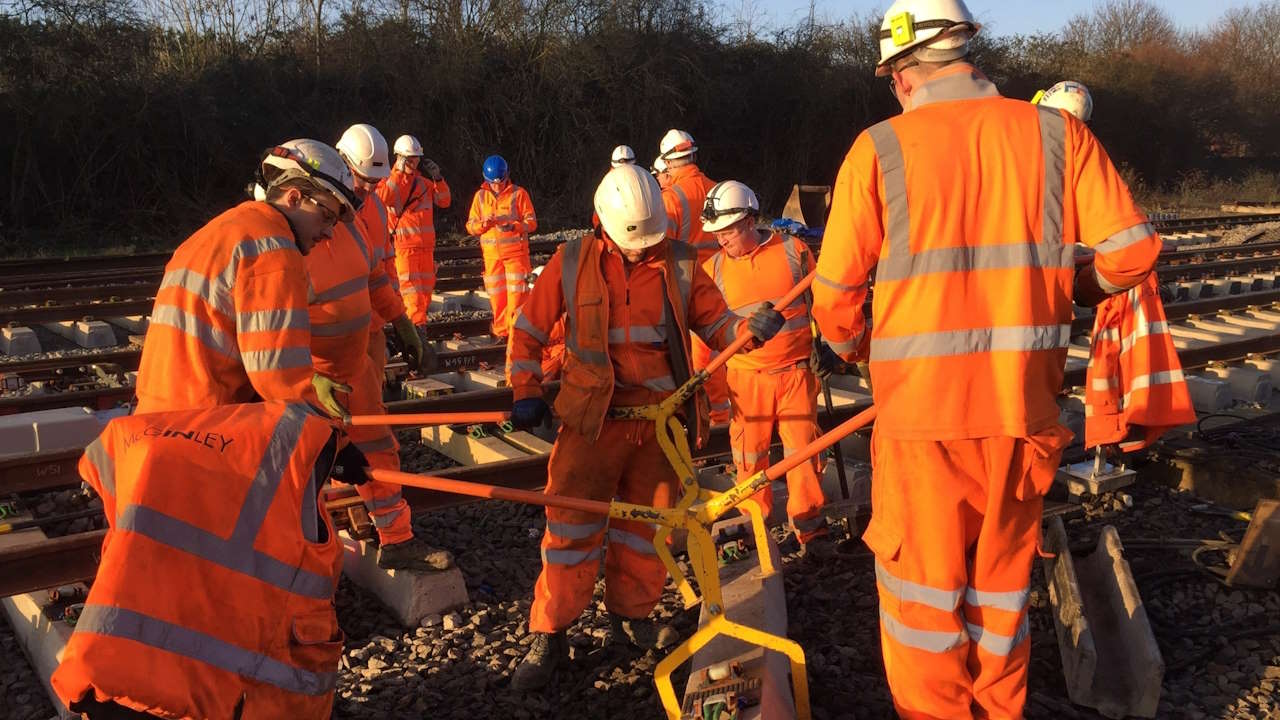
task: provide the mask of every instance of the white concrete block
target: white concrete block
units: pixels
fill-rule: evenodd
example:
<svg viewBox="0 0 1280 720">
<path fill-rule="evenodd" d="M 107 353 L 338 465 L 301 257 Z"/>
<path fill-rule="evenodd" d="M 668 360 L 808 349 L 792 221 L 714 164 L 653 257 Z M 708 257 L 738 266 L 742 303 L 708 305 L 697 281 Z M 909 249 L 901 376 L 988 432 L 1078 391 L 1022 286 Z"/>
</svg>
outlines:
<svg viewBox="0 0 1280 720">
<path fill-rule="evenodd" d="M 1242 291 L 1241 283 L 1237 280 L 1229 278 L 1207 279 L 1204 284 L 1212 290 L 1212 296 L 1217 297 L 1238 294 Z"/>
<path fill-rule="evenodd" d="M 1272 390 L 1272 386 L 1270 374 L 1257 368 L 1241 366 L 1229 366 L 1227 367 L 1210 367 L 1203 370 L 1204 375 L 1215 377 L 1226 382 L 1230 388 L 1231 398 L 1236 401 L 1248 403 L 1265 404 L 1269 402 Z"/>
<path fill-rule="evenodd" d="M 1217 334 L 1233 341 L 1255 335 L 1264 334 L 1254 329 L 1243 326 L 1239 324 L 1227 322 L 1217 319 L 1188 319 L 1184 321 L 1185 326 Z"/>
<path fill-rule="evenodd" d="M 1195 375 L 1187 375 L 1185 379 L 1196 412 L 1205 413 L 1218 412 L 1229 408 L 1231 404 L 1231 390 L 1228 384 L 1223 380 Z"/>
<path fill-rule="evenodd" d="M 110 318 L 108 320 L 111 324 L 115 325 L 125 330 L 132 335 L 145 335 L 149 326 L 149 317 L 140 315 L 138 316 L 133 316 Z"/>
<path fill-rule="evenodd" d="M 473 384 L 485 389 L 500 388 L 508 386 L 505 373 L 488 370 L 474 370 L 466 373 L 468 378 Z"/>
<path fill-rule="evenodd" d="M 0 599 L 0 606 L 8 617 L 19 643 L 39 678 L 51 703 L 56 711 L 55 717 L 61 720 L 81 717 L 78 713 L 73 713 L 62 704 L 53 691 L 50 682 L 51 675 L 60 662 L 67 643 L 74 628 L 61 621 L 50 620 L 43 614 L 43 608 L 48 602 L 46 593 L 42 591 Z"/>
<path fill-rule="evenodd" d="M 1249 359 L 1243 364 L 1269 374 L 1270 376 L 1273 389 L 1280 388 L 1280 362 L 1268 358 Z"/>
<path fill-rule="evenodd" d="M 40 353 L 42 349 L 38 339 L 33 330 L 28 327 L 6 327 L 0 330 L 0 351 L 8 355 L 22 355 Z"/>
<path fill-rule="evenodd" d="M 1204 341 L 1216 344 L 1225 342 L 1231 338 L 1224 337 L 1221 333 L 1198 329 L 1186 324 L 1170 324 L 1169 329 L 1170 335 L 1174 338 L 1191 339 Z"/>
<path fill-rule="evenodd" d="M 101 426 L 90 409 L 81 407 L 77 408 L 61 408 L 4 416 L 0 416 L 0 456 L 86 447 L 101 431 Z"/>
<path fill-rule="evenodd" d="M 352 581 L 374 594 L 391 609 L 405 627 L 416 627 L 426 615 L 439 614 L 467 604 L 469 600 L 463 575 L 457 567 L 441 572 L 424 573 L 381 569 L 377 564 L 377 547 L 372 542 L 353 540 L 344 531 L 340 536 L 344 548 L 343 571 Z"/>
<path fill-rule="evenodd" d="M 1260 331 L 1258 334 L 1269 334 L 1280 333 L 1280 319 L 1272 320 L 1255 316 L 1251 314 L 1232 313 L 1217 316 L 1223 322 L 1229 324 Z"/>
<path fill-rule="evenodd" d="M 88 349 L 106 347 L 115 347 L 117 343 L 115 333 L 107 323 L 100 321 L 93 320 L 89 321 L 66 321 L 44 324 L 45 328 L 57 334 L 74 342 L 81 347 Z"/>
</svg>

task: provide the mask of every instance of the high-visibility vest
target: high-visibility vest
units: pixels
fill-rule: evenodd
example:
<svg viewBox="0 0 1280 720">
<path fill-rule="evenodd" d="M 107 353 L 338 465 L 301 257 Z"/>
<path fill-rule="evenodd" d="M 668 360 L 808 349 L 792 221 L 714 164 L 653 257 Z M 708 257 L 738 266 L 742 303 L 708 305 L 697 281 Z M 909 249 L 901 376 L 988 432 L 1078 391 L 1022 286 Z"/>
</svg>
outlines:
<svg viewBox="0 0 1280 720">
<path fill-rule="evenodd" d="M 79 467 L 82 477 L 100 494 L 109 523 L 97 576 L 51 683 L 59 698 L 70 706 L 88 696 L 166 718 L 323 719 L 330 715 L 343 639 L 332 603 L 342 567 L 342 548 L 317 493 L 332 469 L 333 427 L 305 404 L 272 402 L 115 418 L 86 450 Z"/>
<path fill-rule="evenodd" d="M 689 165 L 669 170 L 670 184 L 661 191 L 670 224 L 669 235 L 694 247 L 697 251 L 700 262 L 704 261 L 721 248 L 713 236 L 702 229 L 701 215 L 707 194 L 716 183 L 702 173 L 696 165 Z"/>
<path fill-rule="evenodd" d="M 289 401 L 313 398 L 307 272 L 285 216 L 266 202 L 248 201 L 219 215 L 181 244 L 167 264 L 150 318 L 137 379 L 138 412 L 192 409 L 264 399 Z"/>
<path fill-rule="evenodd" d="M 495 195 L 486 182 L 474 195 L 466 227 L 468 233 L 479 236 L 482 251 L 488 252 L 493 249 L 527 242 L 528 235 L 537 228 L 536 216 L 530 197 L 525 189 L 508 181 Z M 487 218 L 495 220 L 497 224 L 483 231 L 480 223 Z M 503 230 L 500 225 L 511 225 L 511 229 Z"/>
<path fill-rule="evenodd" d="M 389 228 L 390 217 L 386 205 L 376 193 L 368 193 L 357 215 L 357 226 L 363 230 L 364 245 L 371 255 L 371 261 L 381 267 L 383 271 L 380 279 L 376 279 L 371 270 L 370 291 L 375 294 L 384 283 L 390 286 L 398 295 L 399 291 L 398 279 L 395 267 L 395 250 L 391 240 Z M 374 317 L 374 324 L 379 327 L 399 314 L 388 317 Z M 404 312 L 402 303 L 400 312 Z"/>
<path fill-rule="evenodd" d="M 434 225 L 434 207 L 448 208 L 451 204 L 451 192 L 445 180 L 432 180 L 417 172 L 409 173 L 393 170 L 390 176 L 378 186 L 377 193 L 386 205 L 390 216 L 389 231 L 395 248 L 434 248 L 436 237 Z"/>
<path fill-rule="evenodd" d="M 814 261 L 809 248 L 795 237 L 771 233 L 767 239 L 743 257 L 733 258 L 722 250 L 702 264 L 722 293 L 730 310 L 743 319 L 767 302 L 776 302 L 805 278 L 813 267 Z M 784 368 L 809 359 L 813 349 L 808 302 L 800 298 L 782 310 L 785 324 L 776 336 L 760 347 L 731 357 L 727 364 L 730 369 L 763 370 Z"/>
</svg>

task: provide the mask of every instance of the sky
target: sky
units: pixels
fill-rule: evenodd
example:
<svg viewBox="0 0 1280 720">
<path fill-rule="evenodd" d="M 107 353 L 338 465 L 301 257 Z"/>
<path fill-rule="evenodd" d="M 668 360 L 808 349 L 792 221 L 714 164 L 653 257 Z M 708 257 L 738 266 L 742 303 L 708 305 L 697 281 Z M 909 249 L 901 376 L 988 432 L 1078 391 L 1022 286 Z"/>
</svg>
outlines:
<svg viewBox="0 0 1280 720">
<path fill-rule="evenodd" d="M 1068 19 L 1077 14 L 1091 10 L 1096 3 L 1092 0 L 966 0 L 969 7 L 986 29 L 1000 35 L 1033 33 L 1037 31 L 1053 32 L 1062 28 Z M 1184 29 L 1197 29 L 1209 26 L 1229 7 L 1253 5 L 1245 0 L 1155 0 L 1155 4 L 1165 9 L 1174 22 Z M 730 14 L 745 2 L 760 13 L 767 14 L 769 23 L 776 26 L 791 25 L 808 16 L 810 0 L 719 0 Z M 863 15 L 872 10 L 883 12 L 892 0 L 816 0 L 817 16 L 831 20 L 842 20 L 854 14 Z"/>
</svg>

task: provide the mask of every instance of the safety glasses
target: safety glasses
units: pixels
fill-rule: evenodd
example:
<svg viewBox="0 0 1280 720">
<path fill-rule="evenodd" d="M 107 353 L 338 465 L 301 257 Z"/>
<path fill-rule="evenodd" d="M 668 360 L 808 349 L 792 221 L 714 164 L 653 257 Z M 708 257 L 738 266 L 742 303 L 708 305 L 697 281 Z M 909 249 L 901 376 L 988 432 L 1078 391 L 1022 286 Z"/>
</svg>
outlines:
<svg viewBox="0 0 1280 720">
<path fill-rule="evenodd" d="M 325 224 L 329 226 L 336 225 L 339 218 L 338 214 L 321 202 L 310 196 L 304 196 L 304 199 L 317 207 Z"/>
</svg>

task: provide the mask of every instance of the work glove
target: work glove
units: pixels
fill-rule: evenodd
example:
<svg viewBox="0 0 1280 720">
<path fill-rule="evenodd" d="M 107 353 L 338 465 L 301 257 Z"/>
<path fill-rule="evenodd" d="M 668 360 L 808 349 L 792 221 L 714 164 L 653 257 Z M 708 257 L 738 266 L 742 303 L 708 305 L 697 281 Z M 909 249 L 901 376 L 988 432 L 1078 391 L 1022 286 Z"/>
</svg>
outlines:
<svg viewBox="0 0 1280 720">
<path fill-rule="evenodd" d="M 349 443 L 336 455 L 332 473 L 332 477 L 341 482 L 352 485 L 360 485 L 369 481 L 369 477 L 366 471 L 369 465 L 366 456 L 353 444 Z"/>
<path fill-rule="evenodd" d="M 514 403 L 511 415 L 511 422 L 514 428 L 521 430 L 527 430 L 541 424 L 550 412 L 550 408 L 542 397 L 533 397 L 519 400 Z"/>
<path fill-rule="evenodd" d="M 351 393 L 352 388 L 328 377 L 317 373 L 313 375 L 312 382 L 322 407 L 333 417 L 345 419 L 350 416 L 347 409 L 336 399 L 335 392 Z"/>
<path fill-rule="evenodd" d="M 436 357 L 434 351 L 425 344 L 412 321 L 404 314 L 392 321 L 392 325 L 409 361 L 409 369 L 420 374 L 426 374 L 432 372 L 436 366 Z"/>
<path fill-rule="evenodd" d="M 825 381 L 833 374 L 847 374 L 848 366 L 826 342 L 821 342 L 814 350 L 811 359 L 811 364 L 815 373 L 819 379 Z"/>
<path fill-rule="evenodd" d="M 1075 273 L 1073 285 L 1073 304 L 1082 307 L 1095 307 L 1110 296 L 1099 284 L 1094 265 L 1090 262 L 1079 267 Z"/>
<path fill-rule="evenodd" d="M 438 181 L 442 179 L 441 171 L 437 163 L 432 160 L 425 158 L 423 158 L 420 165 L 425 175 L 434 181 Z"/>
<path fill-rule="evenodd" d="M 775 309 L 771 302 L 765 302 L 761 307 L 754 311 L 748 319 L 748 329 L 760 344 L 766 343 L 776 335 L 782 328 L 785 322 L 783 315 Z"/>
</svg>

